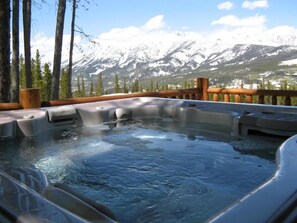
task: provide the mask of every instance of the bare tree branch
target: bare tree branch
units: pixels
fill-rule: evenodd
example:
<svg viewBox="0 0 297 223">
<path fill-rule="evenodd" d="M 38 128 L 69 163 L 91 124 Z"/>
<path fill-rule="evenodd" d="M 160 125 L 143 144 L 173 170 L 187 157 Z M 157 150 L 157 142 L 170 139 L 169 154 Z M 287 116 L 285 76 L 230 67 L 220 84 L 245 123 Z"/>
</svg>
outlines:
<svg viewBox="0 0 297 223">
<path fill-rule="evenodd" d="M 94 40 L 95 37 L 91 35 L 85 33 L 82 28 L 76 25 L 75 33 L 76 32 L 78 33 L 85 38 L 90 42 L 93 44 L 100 44 Z"/>
</svg>

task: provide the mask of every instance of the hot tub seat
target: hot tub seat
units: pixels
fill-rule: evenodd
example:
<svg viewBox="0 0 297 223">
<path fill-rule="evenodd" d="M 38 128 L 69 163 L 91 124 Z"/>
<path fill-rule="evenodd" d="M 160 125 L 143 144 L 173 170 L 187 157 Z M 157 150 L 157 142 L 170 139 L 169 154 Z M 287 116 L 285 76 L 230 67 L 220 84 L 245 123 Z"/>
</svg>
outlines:
<svg viewBox="0 0 297 223">
<path fill-rule="evenodd" d="M 297 164 L 296 160 L 297 154 L 296 146 L 297 142 L 297 135 L 295 135 L 285 141 L 280 147 L 276 156 L 277 168 L 274 175 L 269 180 L 247 195 L 246 196 L 224 210 L 218 215 L 209 221 L 211 223 L 239 222 L 243 223 L 258 222 L 260 223 L 265 222 L 297 222 L 297 212 L 296 208 L 297 198 L 297 187 L 296 174 Z"/>
<path fill-rule="evenodd" d="M 101 103 L 89 103 L 85 104 L 75 105 L 78 115 L 80 120 L 83 125 L 97 125 L 105 122 L 112 121 L 114 118 L 114 110 L 108 107 L 111 107 L 109 106 L 103 106 L 99 104 Z"/>
<path fill-rule="evenodd" d="M 20 136 L 32 136 L 48 130 L 48 123 L 46 117 L 46 112 L 38 109 L 27 109 L 25 110 L 21 110 L 1 112 L 0 115 L 0 138 L 2 139 L 19 137 Z"/>
<path fill-rule="evenodd" d="M 10 139 L 15 137 L 15 121 L 14 119 L 3 114 L 0 114 L 0 139 Z"/>
<path fill-rule="evenodd" d="M 48 201 L 53 203 L 63 210 L 67 210 L 72 214 L 89 222 L 109 223 L 116 222 L 116 218 L 114 213 L 109 209 L 105 206 L 92 200 L 87 198 L 80 194 L 74 191 L 66 185 L 62 184 L 57 184 L 53 186 L 49 183 L 47 176 L 39 170 L 35 168 L 19 168 L 15 169 L 9 169 L 4 172 L 18 181 L 15 182 L 16 186 L 26 185 L 25 190 L 28 186 L 28 194 L 36 192 Z M 17 209 L 19 208 L 14 206 L 22 205 L 17 202 L 12 205 L 7 211 L 11 213 L 11 215 L 15 215 L 14 218 L 18 218 L 23 214 L 14 212 L 13 209 Z M 36 209 L 34 200 L 30 200 L 30 204 L 26 208 L 28 212 L 33 211 L 37 211 L 33 209 Z M 19 199 L 13 199 L 11 195 L 6 193 L 5 197 L 10 200 L 15 200 L 14 202 Z M 23 194 L 14 193 L 14 196 L 22 196 Z M 4 195 L 6 191 L 4 186 Z M 60 218 L 55 220 L 61 220 Z"/>
<path fill-rule="evenodd" d="M 253 113 L 247 114 L 242 115 L 239 119 L 240 131 L 242 135 L 247 135 L 249 130 L 256 130 L 267 133 L 272 134 L 284 136 L 292 136 L 296 134 L 297 132 L 297 114 L 285 113 L 263 112 L 257 112 Z"/>
<path fill-rule="evenodd" d="M 76 216 L 65 210 L 60 208 L 42 197 L 39 193 L 17 180 L 13 177 L 2 171 L 0 171 L 0 187 L 1 191 L 0 196 L 0 222 L 45 222 L 46 218 L 53 222 L 70 223 L 85 223 L 86 221 L 80 217 Z"/>
</svg>

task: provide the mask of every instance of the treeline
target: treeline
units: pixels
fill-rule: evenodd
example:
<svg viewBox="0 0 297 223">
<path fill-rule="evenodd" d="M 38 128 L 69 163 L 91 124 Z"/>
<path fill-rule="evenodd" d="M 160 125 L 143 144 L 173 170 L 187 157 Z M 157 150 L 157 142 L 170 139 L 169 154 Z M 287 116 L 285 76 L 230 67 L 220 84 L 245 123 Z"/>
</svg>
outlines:
<svg viewBox="0 0 297 223">
<path fill-rule="evenodd" d="M 61 61 L 63 37 L 65 13 L 66 11 L 66 0 L 58 0 L 55 35 L 55 42 L 53 62 L 53 68 L 51 73 L 49 64 L 44 64 L 43 68 L 41 68 L 39 52 L 36 52 L 35 60 L 31 58 L 31 12 L 32 6 L 37 5 L 40 7 L 43 3 L 56 5 L 56 1 L 50 2 L 43 0 L 1 0 L 0 3 L 0 102 L 19 102 L 19 89 L 37 87 L 41 89 L 42 95 L 42 100 L 59 99 L 60 95 L 65 93 L 60 92 L 61 87 L 60 82 L 62 72 L 67 72 L 67 88 L 66 97 L 72 97 L 71 85 L 72 75 L 72 56 L 73 52 L 76 10 L 79 5 L 89 4 L 88 0 L 74 0 L 68 1 L 72 5 L 71 32 L 71 36 L 69 56 L 69 61 L 67 71 L 61 69 Z M 24 46 L 24 56 L 20 55 L 20 18 L 22 18 Z"/>
<path fill-rule="evenodd" d="M 161 84 L 157 81 L 150 80 L 146 81 L 142 81 L 136 80 L 128 82 L 125 78 L 121 80 L 117 74 L 115 74 L 113 84 L 113 88 L 106 88 L 107 85 L 102 71 L 96 78 L 94 82 L 92 78 L 87 85 L 83 76 L 83 75 L 77 77 L 76 82 L 76 86 L 73 92 L 74 97 L 99 96 L 106 94 L 128 93 L 141 92 L 145 91 L 148 92 L 176 89 L 180 89 L 195 88 L 196 85 L 194 80 L 185 81 L 181 84 L 173 84 L 163 83 Z M 60 99 L 65 98 L 66 85 L 62 83 L 66 83 L 66 75 L 63 75 L 62 71 L 60 94 Z"/>
</svg>

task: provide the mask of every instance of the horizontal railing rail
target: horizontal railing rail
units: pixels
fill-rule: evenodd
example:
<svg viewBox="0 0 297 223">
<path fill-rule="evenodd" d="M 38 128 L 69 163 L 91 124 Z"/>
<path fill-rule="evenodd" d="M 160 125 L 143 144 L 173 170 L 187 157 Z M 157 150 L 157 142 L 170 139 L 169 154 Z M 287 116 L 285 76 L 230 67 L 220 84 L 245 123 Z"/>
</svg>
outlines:
<svg viewBox="0 0 297 223">
<path fill-rule="evenodd" d="M 100 101 L 112 100 L 128 98 L 139 97 L 154 97 L 171 98 L 190 99 L 197 100 L 198 95 L 197 88 L 192 88 L 194 89 L 174 90 L 166 90 L 154 92 L 140 92 L 125 94 L 115 94 L 99 96 L 87 97 L 74 98 L 70 98 L 59 100 L 53 100 L 46 102 L 43 103 L 44 106 L 54 106 L 65 105 L 82 103 L 86 103 Z"/>
<path fill-rule="evenodd" d="M 153 92 L 138 92 L 126 94 L 115 94 L 98 96 L 88 97 L 69 98 L 65 99 L 53 100 L 42 102 L 39 107 L 54 106 L 68 105 L 72 104 L 87 103 L 99 101 L 113 100 L 120 99 L 138 97 L 152 97 L 173 98 L 199 100 L 199 93 L 195 87 L 191 89 L 173 90 L 165 90 Z M 32 99 L 37 97 L 35 96 L 31 96 L 27 98 L 21 98 L 21 103 L 0 103 L 0 110 L 13 110 L 26 108 L 30 108 L 29 104 L 31 103 Z M 31 91 L 32 94 L 36 94 L 36 91 Z M 36 107 L 36 105 L 31 107 L 32 108 Z M 32 90 L 34 89 L 29 89 Z"/>
<path fill-rule="evenodd" d="M 24 108 L 20 105 L 22 104 L 16 103 L 0 103 L 0 111 L 13 110 L 17 110 L 22 109 Z"/>
</svg>

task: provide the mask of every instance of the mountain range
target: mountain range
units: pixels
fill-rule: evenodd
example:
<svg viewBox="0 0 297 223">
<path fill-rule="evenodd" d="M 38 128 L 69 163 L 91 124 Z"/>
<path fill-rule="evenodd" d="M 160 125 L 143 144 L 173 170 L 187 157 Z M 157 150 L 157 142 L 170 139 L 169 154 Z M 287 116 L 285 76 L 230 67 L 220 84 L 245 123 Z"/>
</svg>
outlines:
<svg viewBox="0 0 297 223">
<path fill-rule="evenodd" d="M 116 73 L 121 81 L 125 79 L 128 83 L 137 80 L 148 83 L 151 80 L 167 83 L 176 84 L 182 83 L 183 81 L 199 77 L 210 77 L 212 85 L 217 85 L 232 86 L 241 83 L 251 86 L 258 83 L 266 78 L 278 84 L 285 79 L 289 79 L 296 82 L 297 68 L 297 31 L 289 27 L 277 27 L 277 28 L 258 33 L 248 33 L 239 31 L 235 32 L 221 33 L 209 36 L 190 32 L 155 32 L 144 35 L 138 35 L 128 36 L 124 38 L 99 38 L 92 42 L 81 46 L 80 51 L 75 54 L 73 70 L 74 81 L 78 75 L 83 75 L 87 83 L 91 80 L 96 81 L 98 74 L 102 72 L 105 81 L 107 86 L 112 87 Z"/>
</svg>

